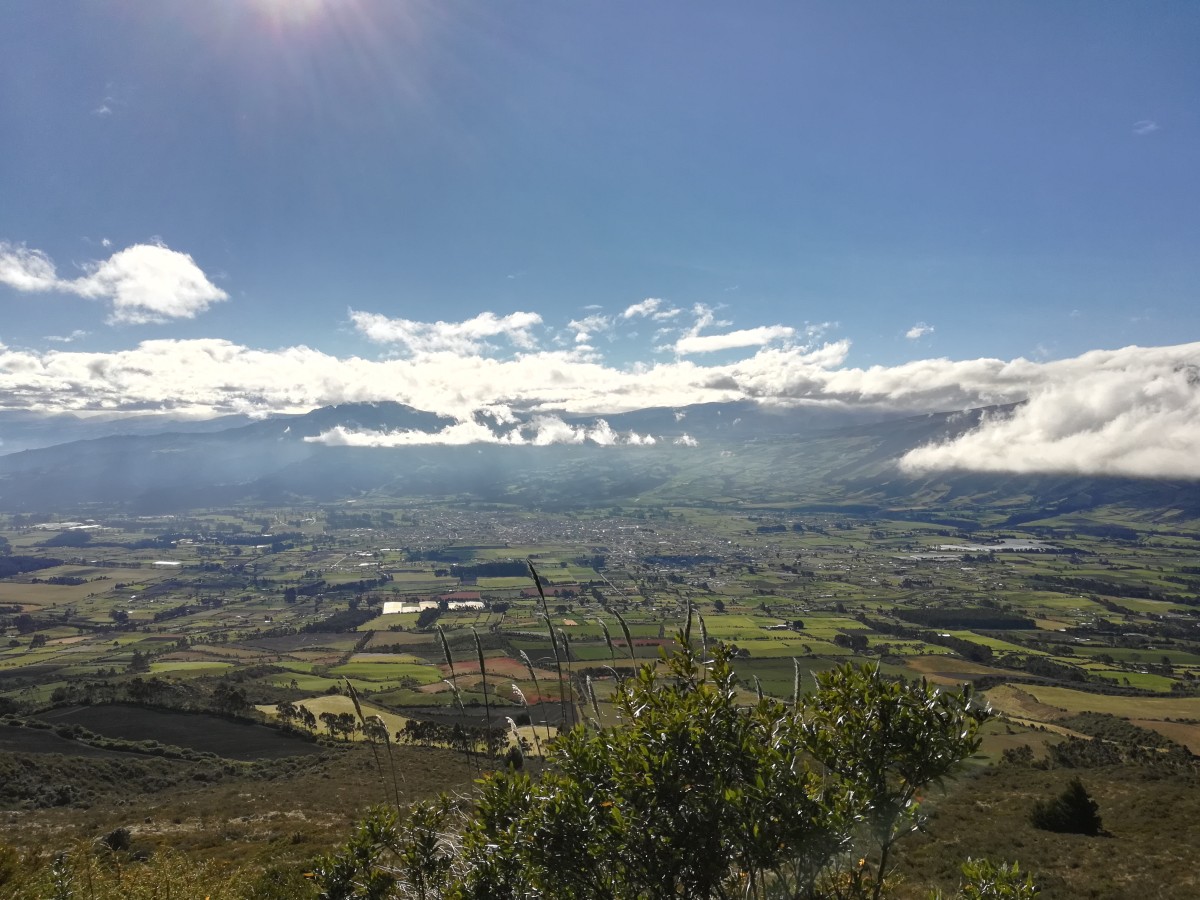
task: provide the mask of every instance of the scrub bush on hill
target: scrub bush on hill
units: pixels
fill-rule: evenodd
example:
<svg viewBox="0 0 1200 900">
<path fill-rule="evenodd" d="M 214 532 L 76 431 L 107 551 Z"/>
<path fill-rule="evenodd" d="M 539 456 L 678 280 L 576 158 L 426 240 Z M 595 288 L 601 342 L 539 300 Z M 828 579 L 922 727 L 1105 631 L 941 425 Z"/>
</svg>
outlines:
<svg viewBox="0 0 1200 900">
<path fill-rule="evenodd" d="M 1090 796 L 1079 779 L 1075 777 L 1058 797 L 1036 803 L 1030 814 L 1031 823 L 1037 828 L 1048 831 L 1096 836 L 1102 832 L 1102 823 L 1097 802 Z"/>
<path fill-rule="evenodd" d="M 888 680 L 870 667 L 845 666 L 819 675 L 815 694 L 796 705 L 764 697 L 748 708 L 740 706 L 736 678 L 724 650 L 705 662 L 680 634 L 681 648 L 665 662 L 666 676 L 647 665 L 618 687 L 613 701 L 622 723 L 612 728 L 578 726 L 557 738 L 540 779 L 521 772 L 491 772 L 471 802 L 442 801 L 415 807 L 404 814 L 382 808 L 371 811 L 343 850 L 314 869 L 324 898 L 444 898 L 619 900 L 623 898 L 878 898 L 884 894 L 896 842 L 919 824 L 919 790 L 952 774 L 957 765 L 978 750 L 981 713 L 971 708 L 971 695 Z"/>
</svg>

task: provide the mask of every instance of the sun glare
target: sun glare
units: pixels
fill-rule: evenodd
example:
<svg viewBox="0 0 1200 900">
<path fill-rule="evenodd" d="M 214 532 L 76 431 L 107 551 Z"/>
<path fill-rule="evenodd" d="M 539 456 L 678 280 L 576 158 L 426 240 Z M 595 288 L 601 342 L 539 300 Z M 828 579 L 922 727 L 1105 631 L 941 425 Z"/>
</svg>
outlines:
<svg viewBox="0 0 1200 900">
<path fill-rule="evenodd" d="M 283 27 L 303 24 L 310 21 L 329 5 L 330 0 L 253 0 L 261 12 L 273 25 Z"/>
</svg>

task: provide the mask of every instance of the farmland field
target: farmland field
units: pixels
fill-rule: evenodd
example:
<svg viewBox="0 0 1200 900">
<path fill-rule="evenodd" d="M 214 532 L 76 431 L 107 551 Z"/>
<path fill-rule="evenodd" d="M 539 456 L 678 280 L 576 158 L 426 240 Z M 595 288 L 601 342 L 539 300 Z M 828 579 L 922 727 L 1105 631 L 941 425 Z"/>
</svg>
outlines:
<svg viewBox="0 0 1200 900">
<path fill-rule="evenodd" d="M 272 759 L 320 752 L 320 748 L 309 741 L 268 728 L 243 722 L 236 722 L 203 713 L 191 713 L 117 705 L 60 708 L 43 714 L 42 719 L 57 724 L 80 725 L 100 735 L 132 741 L 155 741 L 239 760 Z"/>
<path fill-rule="evenodd" d="M 472 782 L 489 718 L 503 745 L 520 743 L 531 760 L 553 740 L 561 724 L 593 718 L 619 726 L 612 699 L 635 664 L 655 666 L 678 645 L 691 610 L 693 647 L 731 656 L 741 704 L 754 704 L 758 691 L 785 699 L 812 690 L 815 675 L 845 663 L 875 666 L 888 678 L 923 679 L 950 689 L 974 681 L 993 712 L 974 769 L 986 769 L 1026 747 L 1045 765 L 1063 742 L 1092 740 L 1072 720 L 1084 712 L 1113 715 L 1141 734 L 1200 748 L 1200 665 L 1194 545 L 1115 543 L 1067 532 L 1038 536 L 1053 552 L 946 553 L 942 545 L 997 546 L 1020 532 L 977 524 L 968 535 L 932 523 L 771 506 L 666 505 L 563 516 L 466 509 L 373 510 L 363 503 L 355 512 L 379 526 L 370 530 L 325 528 L 337 509 L 199 512 L 170 524 L 170 532 L 191 534 L 179 567 L 153 568 L 159 553 L 121 549 L 145 535 L 143 523 L 109 529 L 101 564 L 57 567 L 85 585 L 33 584 L 29 573 L 0 580 L 0 716 L 44 719 L 50 730 L 0 723 L 0 751 L 33 767 L 16 796 L 31 805 L 110 797 L 110 775 L 97 769 L 85 794 L 73 793 L 58 759 L 76 759 L 79 766 L 172 763 L 156 782 L 180 811 L 197 802 L 179 790 L 182 779 L 207 792 L 221 779 L 249 787 L 262 778 L 304 777 L 309 805 L 351 817 L 338 780 L 356 784 L 361 803 L 376 802 L 385 786 L 359 716 L 383 719 L 393 752 L 407 760 L 405 792 Z M 261 520 L 305 522 L 306 538 L 287 548 L 225 543 L 219 528 L 261 529 Z M 531 556 L 548 590 L 545 602 L 516 574 L 460 578 L 449 574 L 453 565 L 522 565 Z M 136 744 L 109 751 L 68 739 L 73 726 Z M 0 536 L 31 553 L 44 537 L 0 522 Z M 453 610 L 438 597 L 459 591 L 480 593 L 484 610 Z M 384 602 L 426 603 L 422 613 L 382 614 Z M 152 756 L 170 746 L 209 756 L 167 760 Z M 1147 540 L 1162 541 L 1151 525 L 1140 525 Z M 261 776 L 240 768 L 269 762 Z M 281 810 L 294 799 L 276 795 Z"/>
</svg>

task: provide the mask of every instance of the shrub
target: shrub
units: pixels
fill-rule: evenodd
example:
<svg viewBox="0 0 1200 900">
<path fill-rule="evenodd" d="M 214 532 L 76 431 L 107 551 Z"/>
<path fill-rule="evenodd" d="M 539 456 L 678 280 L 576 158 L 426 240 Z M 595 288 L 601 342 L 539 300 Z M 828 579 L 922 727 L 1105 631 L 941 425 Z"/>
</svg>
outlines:
<svg viewBox="0 0 1200 900">
<path fill-rule="evenodd" d="M 963 882 L 953 900 L 1035 900 L 1040 895 L 1028 873 L 1022 878 L 1018 864 L 997 864 L 985 859 L 968 859 L 961 867 Z M 942 900 L 941 893 L 934 893 L 930 900 Z"/>
<path fill-rule="evenodd" d="M 540 779 L 523 772 L 496 772 L 483 777 L 478 795 L 468 804 L 421 804 L 405 815 L 376 809 L 361 823 L 347 847 L 315 868 L 323 896 L 331 898 L 543 898 L 725 897 L 812 896 L 835 886 L 840 897 L 881 896 L 893 843 L 916 824 L 918 790 L 946 776 L 979 746 L 969 693 L 941 692 L 928 686 L 889 681 L 870 667 L 845 666 L 818 676 L 817 692 L 803 709 L 766 697 L 745 709 L 726 652 L 704 663 L 682 634 L 681 648 L 665 662 L 665 677 L 649 664 L 618 687 L 613 701 L 623 723 L 614 728 L 578 726 L 555 741 Z"/>
<path fill-rule="evenodd" d="M 1079 778 L 1074 778 L 1060 795 L 1054 799 L 1037 802 L 1030 813 L 1030 820 L 1035 827 L 1044 830 L 1062 833 L 1070 833 L 1094 836 L 1101 833 L 1102 825 L 1097 803 L 1087 792 Z"/>
</svg>

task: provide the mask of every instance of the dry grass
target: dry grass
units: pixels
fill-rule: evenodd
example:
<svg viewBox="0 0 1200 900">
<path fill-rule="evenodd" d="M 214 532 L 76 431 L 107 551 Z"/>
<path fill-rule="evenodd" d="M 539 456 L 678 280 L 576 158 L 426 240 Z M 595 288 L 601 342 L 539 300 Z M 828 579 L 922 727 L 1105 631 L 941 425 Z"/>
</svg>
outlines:
<svg viewBox="0 0 1200 900">
<path fill-rule="evenodd" d="M 361 742 L 338 746 L 324 757 L 292 769 L 273 763 L 250 775 L 232 775 L 215 782 L 182 781 L 167 785 L 156 793 L 134 793 L 116 784 L 87 809 L 10 810 L 0 814 L 0 842 L 27 851 L 48 847 L 71 847 L 80 841 L 90 842 L 119 827 L 131 828 L 135 842 L 157 852 L 171 850 L 253 872 L 275 865 L 302 867 L 307 860 L 340 844 L 366 808 L 383 801 L 377 768 L 367 747 Z M 396 765 L 407 777 L 400 787 L 404 803 L 466 788 L 471 780 L 459 757 L 446 750 L 393 745 Z M 88 768 L 80 762 L 74 775 L 86 780 Z M 172 897 L 205 896 L 173 892 Z M 0 897 L 9 898 L 0 885 Z"/>
<path fill-rule="evenodd" d="M 918 835 L 901 854 L 902 871 L 914 889 L 901 895 L 907 898 L 927 897 L 926 890 L 916 891 L 915 885 L 940 884 L 948 888 L 956 882 L 958 863 L 969 856 L 1005 861 L 1019 860 L 1023 869 L 1032 872 L 1042 891 L 1041 900 L 1092 898 L 1107 900 L 1146 900 L 1200 896 L 1194 823 L 1200 818 L 1200 784 L 1195 776 L 1162 777 L 1152 771 L 1131 766 L 1080 770 L 1052 769 L 1047 771 L 998 765 L 953 784 L 947 797 L 932 794 L 926 807 L 933 812 L 926 835 Z M 1060 792 L 1076 774 L 1099 803 L 1106 837 L 1055 834 L 1034 829 L 1027 817 L 1034 802 Z"/>
<path fill-rule="evenodd" d="M 245 875 L 233 869 L 170 851 L 160 851 L 147 861 L 133 861 L 125 854 L 115 854 L 92 842 L 79 842 L 67 850 L 55 853 L 36 852 L 25 855 L 8 884 L 0 884 L 0 893 L 12 900 L 42 900 L 49 897 L 82 897 L 91 900 L 160 900 L 165 897 L 204 897 L 213 900 L 245 897 Z"/>
<path fill-rule="evenodd" d="M 322 694 L 295 701 L 295 706 L 304 706 L 317 717 L 326 711 L 335 714 L 348 713 L 357 716 L 355 707 L 350 697 L 338 694 Z M 364 715 L 377 715 L 385 722 L 391 735 L 403 730 L 408 719 L 382 707 L 360 700 Z M 277 717 L 275 704 L 254 707 L 260 712 L 272 717 Z M 351 740 L 361 741 L 365 739 L 359 731 L 351 736 Z M 318 733 L 325 733 L 322 727 Z"/>
</svg>

